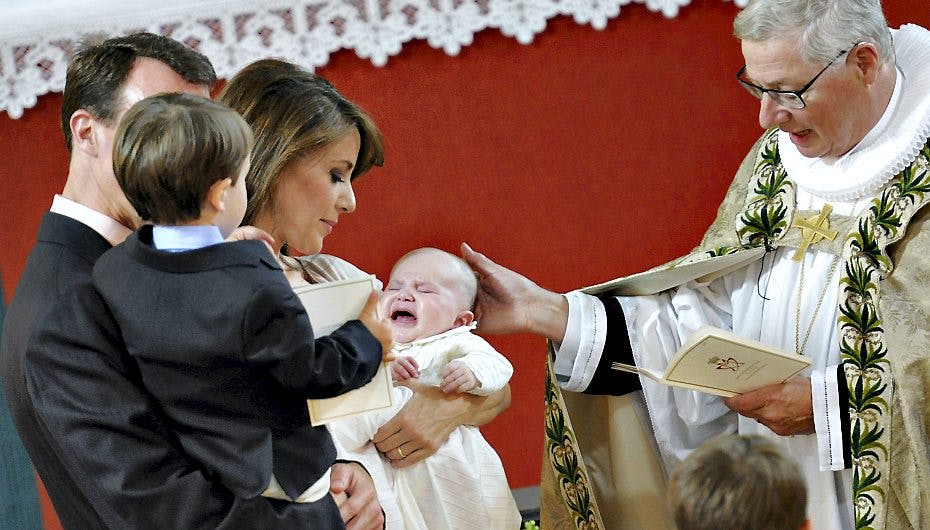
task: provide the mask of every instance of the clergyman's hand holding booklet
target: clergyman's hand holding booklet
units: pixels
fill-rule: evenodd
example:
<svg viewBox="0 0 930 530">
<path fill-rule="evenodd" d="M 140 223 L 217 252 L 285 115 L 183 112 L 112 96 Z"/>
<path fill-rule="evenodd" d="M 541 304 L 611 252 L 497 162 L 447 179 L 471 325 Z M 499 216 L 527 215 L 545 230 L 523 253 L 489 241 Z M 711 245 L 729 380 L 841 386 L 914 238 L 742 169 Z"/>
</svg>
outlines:
<svg viewBox="0 0 930 530">
<path fill-rule="evenodd" d="M 374 275 L 364 277 L 295 287 L 294 291 L 305 307 L 316 337 L 328 335 L 346 322 L 358 318 L 372 291 L 376 289 Z M 393 403 L 392 381 L 387 363 L 382 364 L 374 378 L 364 386 L 332 398 L 308 400 L 308 407 L 312 426 L 319 426 L 336 419 L 371 411 L 391 407 Z"/>
<path fill-rule="evenodd" d="M 612 363 L 611 369 L 640 374 L 663 384 L 691 389 L 712 394 L 728 397 L 754 390 L 768 385 L 781 383 L 795 376 L 811 364 L 810 358 L 780 350 L 757 341 L 743 338 L 728 331 L 710 326 L 703 326 L 693 333 L 669 362 L 664 373 L 617 362 Z"/>
</svg>

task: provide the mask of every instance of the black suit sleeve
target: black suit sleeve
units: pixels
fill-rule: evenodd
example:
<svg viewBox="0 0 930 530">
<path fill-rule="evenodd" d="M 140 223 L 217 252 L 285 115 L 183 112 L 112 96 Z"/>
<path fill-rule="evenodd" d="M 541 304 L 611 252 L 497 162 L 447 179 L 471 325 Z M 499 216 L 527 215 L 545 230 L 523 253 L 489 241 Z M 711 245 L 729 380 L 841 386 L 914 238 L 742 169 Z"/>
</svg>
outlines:
<svg viewBox="0 0 930 530">
<path fill-rule="evenodd" d="M 597 368 L 591 382 L 585 392 L 591 394 L 624 395 L 641 389 L 641 384 L 638 375 L 610 369 L 612 361 L 631 365 L 635 364 L 633 358 L 628 332 L 622 308 L 615 296 L 603 295 L 598 297 L 605 307 L 607 323 L 607 332 L 604 350 Z"/>
<path fill-rule="evenodd" d="M 382 360 L 382 345 L 359 320 L 351 320 L 327 336 L 316 338 L 302 303 L 285 282 L 267 284 L 255 292 L 249 304 L 243 327 L 243 341 L 246 358 L 249 362 L 267 365 L 277 381 L 290 390 L 309 398 L 330 398 L 362 386 L 374 377 Z"/>
<path fill-rule="evenodd" d="M 180 451 L 157 404 L 143 388 L 133 362 L 124 351 L 119 332 L 103 301 L 89 283 L 76 288 L 58 302 L 39 326 L 24 360 L 26 383 L 41 425 L 68 472 L 83 490 L 106 528 L 293 528 L 306 527 L 301 514 L 289 511 L 288 503 L 277 503 L 264 498 L 238 499 L 206 477 L 201 470 Z"/>
</svg>

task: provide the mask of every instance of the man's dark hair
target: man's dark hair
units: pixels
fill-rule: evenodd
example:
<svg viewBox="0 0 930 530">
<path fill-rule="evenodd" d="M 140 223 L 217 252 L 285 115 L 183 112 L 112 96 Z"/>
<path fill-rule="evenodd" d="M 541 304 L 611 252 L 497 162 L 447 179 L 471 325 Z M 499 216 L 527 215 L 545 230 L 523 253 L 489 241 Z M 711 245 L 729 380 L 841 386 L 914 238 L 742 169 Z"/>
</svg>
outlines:
<svg viewBox="0 0 930 530">
<path fill-rule="evenodd" d="M 99 36 L 83 42 L 72 58 L 67 71 L 61 111 L 61 125 L 68 151 L 72 150 L 73 139 L 70 128 L 70 118 L 77 109 L 84 109 L 102 121 L 112 120 L 120 107 L 121 89 L 138 58 L 150 58 L 164 63 L 189 83 L 212 88 L 217 79 L 213 66 L 207 57 L 180 42 L 163 36 L 150 33 L 137 33 L 103 40 Z"/>
</svg>

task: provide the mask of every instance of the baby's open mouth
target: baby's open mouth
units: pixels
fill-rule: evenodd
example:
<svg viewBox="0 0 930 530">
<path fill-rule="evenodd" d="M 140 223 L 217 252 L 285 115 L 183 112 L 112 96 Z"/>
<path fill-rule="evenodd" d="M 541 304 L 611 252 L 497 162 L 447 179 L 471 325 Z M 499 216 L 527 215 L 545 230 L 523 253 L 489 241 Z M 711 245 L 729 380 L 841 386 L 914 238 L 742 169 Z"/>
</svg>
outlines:
<svg viewBox="0 0 930 530">
<path fill-rule="evenodd" d="M 415 315 L 409 311 L 405 310 L 396 310 L 391 313 L 390 317 L 393 322 L 404 323 L 414 323 L 418 320 Z"/>
</svg>

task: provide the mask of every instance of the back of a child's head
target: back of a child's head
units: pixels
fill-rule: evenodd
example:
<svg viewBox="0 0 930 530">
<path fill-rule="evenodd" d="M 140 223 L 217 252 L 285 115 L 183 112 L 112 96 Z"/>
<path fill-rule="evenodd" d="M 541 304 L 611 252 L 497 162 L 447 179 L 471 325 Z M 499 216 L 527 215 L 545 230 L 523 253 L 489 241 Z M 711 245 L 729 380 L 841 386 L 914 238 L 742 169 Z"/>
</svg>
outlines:
<svg viewBox="0 0 930 530">
<path fill-rule="evenodd" d="M 113 149 L 113 168 L 117 181 L 131 204 L 143 220 L 165 225 L 181 223 L 198 219 L 211 186 L 222 179 L 231 178 L 235 184 L 240 177 L 240 168 L 249 158 L 253 140 L 251 129 L 238 113 L 222 104 L 200 96 L 181 93 L 164 93 L 141 100 L 126 112 L 116 131 Z"/>
<path fill-rule="evenodd" d="M 778 447 L 772 440 L 756 435 L 726 435 L 709 440 L 689 455 L 672 473 L 669 483 L 668 498 L 678 530 L 761 530 L 771 529 L 798 530 L 806 524 L 807 487 L 797 462 Z"/>
</svg>

